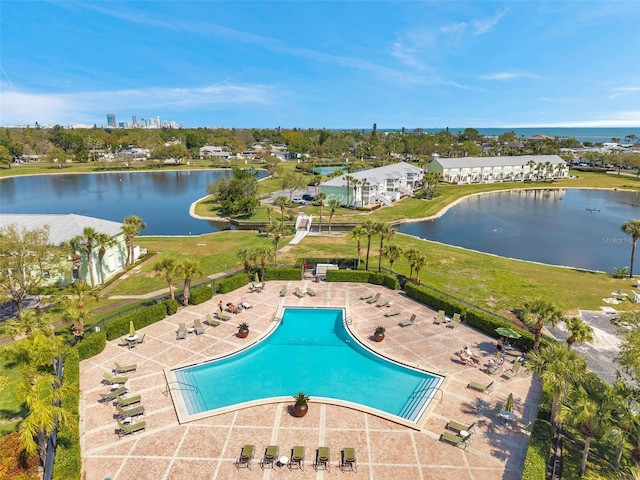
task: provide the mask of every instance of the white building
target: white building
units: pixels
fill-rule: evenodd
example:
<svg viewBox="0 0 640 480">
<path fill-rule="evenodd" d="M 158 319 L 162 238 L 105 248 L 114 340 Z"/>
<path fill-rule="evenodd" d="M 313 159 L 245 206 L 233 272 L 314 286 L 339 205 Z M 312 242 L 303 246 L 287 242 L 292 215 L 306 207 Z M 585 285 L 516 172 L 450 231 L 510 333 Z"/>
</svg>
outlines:
<svg viewBox="0 0 640 480">
<path fill-rule="evenodd" d="M 220 146 L 207 146 L 200 147 L 199 152 L 199 156 L 202 160 L 202 158 L 209 158 L 214 157 L 223 158 L 227 159 L 231 157 L 231 152 L 225 150 Z"/>
<path fill-rule="evenodd" d="M 429 163 L 428 168 L 429 172 L 439 173 L 444 181 L 456 184 L 477 183 L 486 183 L 512 181 L 531 181 L 547 179 L 567 178 L 569 174 L 569 169 L 565 161 L 557 155 L 527 155 L 523 156 L 472 157 L 454 158 L 438 158 Z"/>
</svg>

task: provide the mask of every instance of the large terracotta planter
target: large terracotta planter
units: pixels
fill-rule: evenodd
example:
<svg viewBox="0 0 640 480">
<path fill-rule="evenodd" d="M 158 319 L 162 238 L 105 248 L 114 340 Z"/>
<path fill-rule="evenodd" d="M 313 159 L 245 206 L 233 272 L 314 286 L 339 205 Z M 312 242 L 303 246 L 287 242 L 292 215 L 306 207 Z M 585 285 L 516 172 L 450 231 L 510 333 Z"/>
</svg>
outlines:
<svg viewBox="0 0 640 480">
<path fill-rule="evenodd" d="M 295 416 L 298 417 L 302 417 L 306 415 L 308 411 L 308 405 L 300 405 L 294 404 L 293 411 Z"/>
<path fill-rule="evenodd" d="M 385 334 L 383 333 L 374 333 L 374 334 L 373 338 L 375 342 L 381 342 L 384 340 L 385 336 Z"/>
<path fill-rule="evenodd" d="M 247 330 L 238 330 L 237 335 L 238 338 L 245 338 L 248 336 L 249 332 L 248 328 Z"/>
</svg>

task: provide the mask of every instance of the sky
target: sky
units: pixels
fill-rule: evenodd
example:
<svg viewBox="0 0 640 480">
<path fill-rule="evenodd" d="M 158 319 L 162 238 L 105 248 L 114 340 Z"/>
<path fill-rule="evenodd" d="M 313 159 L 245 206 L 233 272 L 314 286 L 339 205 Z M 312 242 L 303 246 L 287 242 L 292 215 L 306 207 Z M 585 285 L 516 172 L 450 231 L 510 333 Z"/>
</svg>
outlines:
<svg viewBox="0 0 640 480">
<path fill-rule="evenodd" d="M 421 1 L 160 1 L 0 1 L 0 125 L 107 124 L 106 113 L 114 113 L 118 122 L 161 116 L 161 120 L 184 122 L 184 127 L 271 128 L 371 128 L 375 122 L 378 129 L 466 127 L 640 127 L 640 1 Z"/>
</svg>

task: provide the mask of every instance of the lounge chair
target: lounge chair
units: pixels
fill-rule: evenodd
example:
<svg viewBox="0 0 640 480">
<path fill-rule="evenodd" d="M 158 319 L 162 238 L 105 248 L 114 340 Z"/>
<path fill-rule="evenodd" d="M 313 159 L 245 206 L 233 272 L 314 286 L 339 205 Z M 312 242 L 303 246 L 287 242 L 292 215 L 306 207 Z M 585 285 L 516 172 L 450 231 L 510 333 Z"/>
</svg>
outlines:
<svg viewBox="0 0 640 480">
<path fill-rule="evenodd" d="M 330 470 L 330 447 L 319 447 L 316 451 L 316 457 L 313 465 L 315 470 Z"/>
<path fill-rule="evenodd" d="M 375 295 L 372 293 L 370 294 L 361 296 L 360 299 L 361 300 L 365 301 L 370 299 Z"/>
<path fill-rule="evenodd" d="M 119 388 L 110 392 L 106 394 L 100 394 L 100 398 L 99 402 L 108 402 L 114 400 L 119 396 L 127 393 L 128 389 L 124 387 L 119 387 Z"/>
<path fill-rule="evenodd" d="M 403 313 L 399 310 L 393 310 L 384 314 L 385 317 L 390 317 L 400 315 L 398 314 Z"/>
<path fill-rule="evenodd" d="M 462 424 L 453 420 L 448 422 L 445 428 L 446 428 L 455 432 L 459 434 L 460 432 L 465 431 L 469 432 L 474 427 L 476 423 L 475 421 L 473 422 L 469 425 Z"/>
<path fill-rule="evenodd" d="M 307 295 L 314 297 L 316 296 L 316 292 L 312 289 L 311 288 L 307 288 L 306 291 Z"/>
<path fill-rule="evenodd" d="M 216 317 L 220 320 L 225 322 L 229 320 L 231 317 L 221 312 L 215 312 Z"/>
<path fill-rule="evenodd" d="M 287 293 L 288 288 L 287 285 L 283 285 L 280 290 L 279 296 L 281 297 L 285 297 Z"/>
<path fill-rule="evenodd" d="M 264 455 L 262 460 L 260 463 L 261 468 L 265 469 L 268 465 L 270 468 L 274 468 L 277 461 L 278 461 L 279 449 L 278 445 L 271 445 L 266 447 Z"/>
<path fill-rule="evenodd" d="M 376 293 L 375 295 L 367 300 L 366 301 L 367 304 L 372 304 L 377 303 L 381 295 L 380 293 Z"/>
<path fill-rule="evenodd" d="M 116 406 L 116 418 L 123 419 L 129 417 L 135 417 L 144 414 L 144 407 L 142 405 L 125 410 L 119 406 Z"/>
<path fill-rule="evenodd" d="M 445 317 L 445 311 L 440 309 L 435 319 L 434 320 L 434 324 L 439 325 L 444 321 Z"/>
<path fill-rule="evenodd" d="M 234 304 L 230 302 L 226 304 L 227 310 L 227 311 L 231 312 L 229 313 L 237 314 L 241 313 L 241 309 Z"/>
<path fill-rule="evenodd" d="M 182 339 L 186 339 L 187 337 L 187 332 L 186 328 L 185 323 L 180 323 L 179 326 L 178 330 L 176 333 L 176 340 Z"/>
<path fill-rule="evenodd" d="M 196 334 L 197 335 L 204 334 L 205 332 L 205 330 L 201 323 L 200 319 L 196 319 L 195 318 L 193 327 Z"/>
<path fill-rule="evenodd" d="M 117 362 L 115 362 L 115 367 L 113 370 L 114 374 L 126 373 L 134 371 L 137 369 L 137 364 L 124 365 L 124 366 L 121 365 Z"/>
<path fill-rule="evenodd" d="M 341 457 L 340 468 L 342 471 L 349 470 L 356 472 L 357 470 L 357 463 L 356 458 L 355 449 L 351 447 L 346 447 L 341 452 Z"/>
<path fill-rule="evenodd" d="M 416 314 L 412 314 L 412 315 L 408 321 L 404 322 L 399 322 L 399 326 L 404 327 L 410 326 L 415 324 Z"/>
<path fill-rule="evenodd" d="M 125 424 L 118 422 L 119 429 L 118 430 L 118 436 L 121 437 L 128 434 L 132 434 L 145 429 L 146 427 L 146 422 L 142 421 L 134 424 Z"/>
<path fill-rule="evenodd" d="M 442 441 L 467 450 L 469 446 L 469 440 L 472 435 L 462 436 L 448 432 L 443 432 L 440 437 L 440 441 Z"/>
<path fill-rule="evenodd" d="M 488 384 L 483 384 L 476 382 L 470 382 L 468 383 L 467 388 L 479 391 L 484 393 L 490 395 L 493 389 L 493 385 L 494 383 L 493 381 Z"/>
<path fill-rule="evenodd" d="M 520 421 L 517 421 L 515 424 L 517 428 L 526 433 L 529 433 L 532 425 L 532 422 L 530 421 L 526 423 L 526 424 Z"/>
<path fill-rule="evenodd" d="M 112 385 L 116 384 L 121 385 L 125 384 L 128 380 L 128 377 L 114 377 L 112 376 L 108 373 L 104 373 L 102 383 L 109 384 L 107 385 Z"/>
<path fill-rule="evenodd" d="M 375 306 L 379 308 L 389 306 L 391 303 L 391 301 L 389 300 L 380 300 Z"/>
<path fill-rule="evenodd" d="M 126 340 L 126 337 L 121 337 L 118 343 L 118 347 L 119 346 L 129 347 L 130 344 L 131 343 Z"/>
<path fill-rule="evenodd" d="M 515 362 L 510 369 L 503 372 L 502 376 L 508 379 L 510 379 L 517 375 L 521 366 L 521 362 Z"/>
<path fill-rule="evenodd" d="M 301 291 L 299 287 L 296 287 L 294 293 L 298 298 L 300 298 L 304 297 L 304 293 Z"/>
<path fill-rule="evenodd" d="M 251 282 L 252 286 L 251 289 L 251 293 L 259 293 L 263 290 L 264 286 L 264 283 L 259 283 Z"/>
<path fill-rule="evenodd" d="M 134 395 L 134 396 L 126 398 L 124 398 L 120 396 L 116 397 L 115 402 L 116 406 L 125 407 L 132 405 L 141 401 L 141 396 L 139 395 Z"/>
<path fill-rule="evenodd" d="M 289 469 L 298 468 L 304 471 L 305 447 L 303 446 L 293 446 L 291 453 L 291 457 L 289 463 Z"/>
<path fill-rule="evenodd" d="M 245 467 L 251 470 L 251 460 L 253 459 L 255 451 L 255 445 L 245 445 L 242 449 L 239 457 L 235 464 L 237 468 Z"/>
<path fill-rule="evenodd" d="M 141 344 L 144 343 L 144 339 L 146 335 L 146 333 L 143 333 L 136 341 L 135 343 L 137 344 Z"/>
<path fill-rule="evenodd" d="M 446 326 L 449 328 L 455 328 L 461 320 L 460 313 L 455 312 L 452 319 Z"/>
<path fill-rule="evenodd" d="M 461 361 L 470 366 L 475 367 L 478 362 L 479 364 L 479 360 L 473 357 L 468 356 L 464 351 L 462 351 L 456 352 L 456 354 L 461 360 Z"/>
<path fill-rule="evenodd" d="M 211 314 L 206 314 L 204 323 L 205 323 L 213 327 L 217 327 L 220 323 L 219 322 L 212 319 Z"/>
</svg>

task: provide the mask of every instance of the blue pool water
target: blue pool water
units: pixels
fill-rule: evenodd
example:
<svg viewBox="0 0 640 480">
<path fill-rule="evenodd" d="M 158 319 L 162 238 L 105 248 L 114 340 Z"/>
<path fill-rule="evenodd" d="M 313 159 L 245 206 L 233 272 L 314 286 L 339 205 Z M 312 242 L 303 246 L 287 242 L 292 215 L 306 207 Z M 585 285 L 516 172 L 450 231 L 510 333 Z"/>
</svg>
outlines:
<svg viewBox="0 0 640 480">
<path fill-rule="evenodd" d="M 226 358 L 191 367 L 175 370 L 177 381 L 197 387 L 197 389 L 181 389 L 189 415 L 200 413 L 254 400 L 292 395 L 302 391 L 312 397 L 324 397 L 357 403 L 413 421 L 420 417 L 443 378 L 416 370 L 385 360 L 362 346 L 348 333 L 343 323 L 344 309 L 302 308 L 286 308 L 281 323 L 268 338 L 250 349 Z"/>
</svg>

